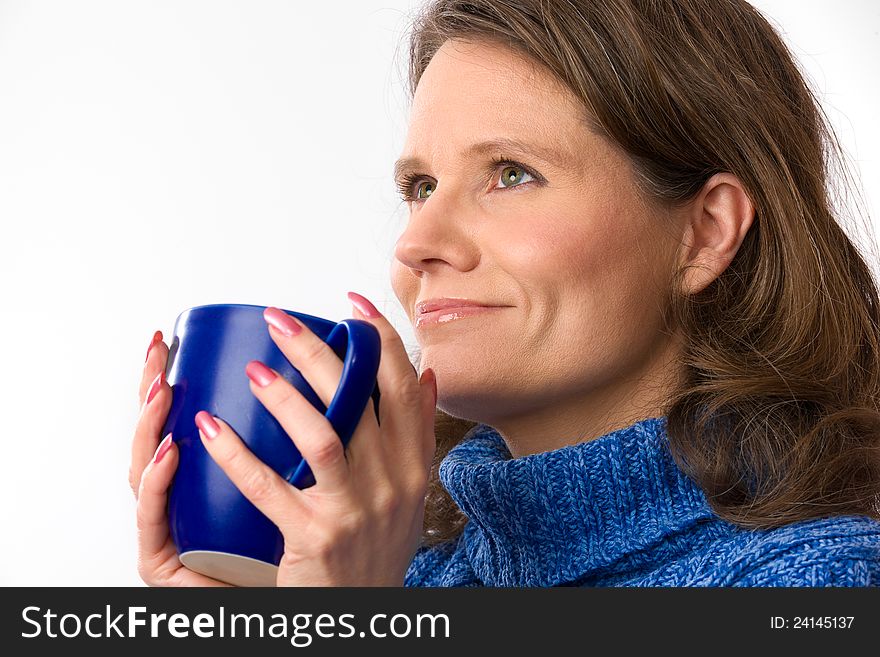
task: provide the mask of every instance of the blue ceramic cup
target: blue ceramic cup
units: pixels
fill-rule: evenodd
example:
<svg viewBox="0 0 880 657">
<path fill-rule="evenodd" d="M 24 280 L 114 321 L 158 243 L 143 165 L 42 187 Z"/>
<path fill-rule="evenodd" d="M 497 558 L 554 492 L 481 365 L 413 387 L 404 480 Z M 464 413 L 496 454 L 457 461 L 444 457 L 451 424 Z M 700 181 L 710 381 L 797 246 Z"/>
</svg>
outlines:
<svg viewBox="0 0 880 657">
<path fill-rule="evenodd" d="M 251 391 L 245 369 L 249 360 L 261 360 L 298 389 L 328 420 L 344 444 L 348 443 L 370 398 L 378 419 L 379 393 L 376 381 L 382 344 L 377 329 L 364 320 L 350 319 L 336 322 L 285 309 L 328 344 L 344 362 L 340 383 L 330 404 L 326 407 L 297 369 L 293 367 L 272 340 L 263 317 L 264 306 L 236 304 L 217 304 L 194 307 L 183 312 L 176 318 L 165 375 L 172 390 L 172 404 L 161 435 L 171 432 L 179 450 L 179 462 L 169 494 L 168 509 L 170 531 L 182 563 L 192 570 L 238 586 L 274 586 L 284 544 L 280 530 L 242 494 L 203 447 L 193 417 L 202 409 L 226 421 L 254 454 L 292 485 L 303 489 L 316 483 L 312 474 L 291 438 Z"/>
</svg>

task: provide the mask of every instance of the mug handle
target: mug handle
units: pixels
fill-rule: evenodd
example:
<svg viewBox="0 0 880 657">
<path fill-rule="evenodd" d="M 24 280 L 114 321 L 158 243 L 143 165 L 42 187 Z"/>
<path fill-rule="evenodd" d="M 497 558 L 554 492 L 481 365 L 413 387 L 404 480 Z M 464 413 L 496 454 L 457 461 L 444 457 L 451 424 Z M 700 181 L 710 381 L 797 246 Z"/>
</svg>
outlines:
<svg viewBox="0 0 880 657">
<path fill-rule="evenodd" d="M 325 342 L 341 357 L 345 354 L 342 374 L 336 393 L 324 414 L 339 437 L 344 447 L 348 444 L 362 416 L 368 401 L 373 397 L 375 412 L 378 419 L 379 390 L 376 382 L 381 352 L 381 338 L 377 329 L 368 322 L 352 318 L 342 320 L 333 328 Z M 315 478 L 306 460 L 302 459 L 292 474 L 286 480 L 301 490 L 315 484 Z"/>
</svg>

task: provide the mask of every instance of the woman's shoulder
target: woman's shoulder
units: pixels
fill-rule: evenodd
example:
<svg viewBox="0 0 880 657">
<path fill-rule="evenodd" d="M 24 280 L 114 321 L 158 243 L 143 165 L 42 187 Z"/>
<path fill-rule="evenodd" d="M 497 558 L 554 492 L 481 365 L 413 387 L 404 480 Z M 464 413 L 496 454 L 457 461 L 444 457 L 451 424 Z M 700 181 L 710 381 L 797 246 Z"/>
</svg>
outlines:
<svg viewBox="0 0 880 657">
<path fill-rule="evenodd" d="M 418 548 L 409 566 L 405 576 L 404 587 L 424 587 L 473 586 L 478 585 L 473 570 L 466 558 L 461 544 L 462 534 L 456 537 L 433 545 L 424 545 Z"/>
<path fill-rule="evenodd" d="M 725 547 L 736 549 L 727 551 L 732 557 L 725 570 L 723 586 L 880 586 L 880 521 L 866 516 L 830 516 L 796 522 L 772 529 L 737 532 L 729 538 Z"/>
<path fill-rule="evenodd" d="M 791 587 L 845 586 L 849 587 L 880 586 L 880 521 L 864 516 L 836 516 L 802 521 L 766 530 L 746 530 L 729 526 L 701 549 L 698 554 L 689 553 L 689 574 L 677 580 L 680 586 L 768 586 Z M 461 536 L 430 546 L 422 546 L 416 552 L 407 571 L 404 585 L 411 587 L 479 586 Z"/>
</svg>

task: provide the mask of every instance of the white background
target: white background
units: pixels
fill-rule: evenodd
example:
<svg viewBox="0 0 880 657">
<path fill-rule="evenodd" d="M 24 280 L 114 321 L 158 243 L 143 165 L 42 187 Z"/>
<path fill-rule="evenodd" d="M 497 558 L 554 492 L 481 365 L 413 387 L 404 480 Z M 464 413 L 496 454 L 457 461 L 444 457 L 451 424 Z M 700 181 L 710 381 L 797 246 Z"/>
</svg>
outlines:
<svg viewBox="0 0 880 657">
<path fill-rule="evenodd" d="M 2 346 L 0 491 L 0 585 L 138 585 L 133 497 L 126 481 L 132 432 L 138 413 L 137 390 L 147 345 L 156 328 L 170 336 L 177 313 L 194 305 L 227 302 L 278 306 L 339 320 L 352 315 L 346 291 L 362 292 L 396 325 L 410 348 L 417 344 L 387 280 L 394 244 L 406 218 L 391 181 L 390 169 L 403 144 L 407 117 L 404 85 L 407 17 L 418 0 L 344 0 L 330 3 L 282 1 L 0 1 L 0 342 Z M 880 98 L 877 69 L 880 58 L 880 4 L 872 0 L 763 0 L 754 3 L 780 28 L 815 85 L 861 179 L 871 217 L 880 209 Z"/>
</svg>

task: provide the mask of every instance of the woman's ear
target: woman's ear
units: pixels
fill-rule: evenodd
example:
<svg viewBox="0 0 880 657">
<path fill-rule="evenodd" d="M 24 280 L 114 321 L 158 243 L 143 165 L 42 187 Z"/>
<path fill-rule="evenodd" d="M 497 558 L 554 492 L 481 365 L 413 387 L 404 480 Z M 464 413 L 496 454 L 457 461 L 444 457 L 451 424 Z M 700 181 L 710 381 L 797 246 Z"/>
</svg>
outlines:
<svg viewBox="0 0 880 657">
<path fill-rule="evenodd" d="M 682 293 L 688 295 L 699 293 L 719 276 L 731 263 L 753 221 L 755 214 L 754 207 L 744 187 L 737 177 L 729 173 L 718 173 L 707 181 L 698 195 L 686 208 L 682 246 L 679 252 L 679 268 L 687 268 L 682 281 Z"/>
</svg>

